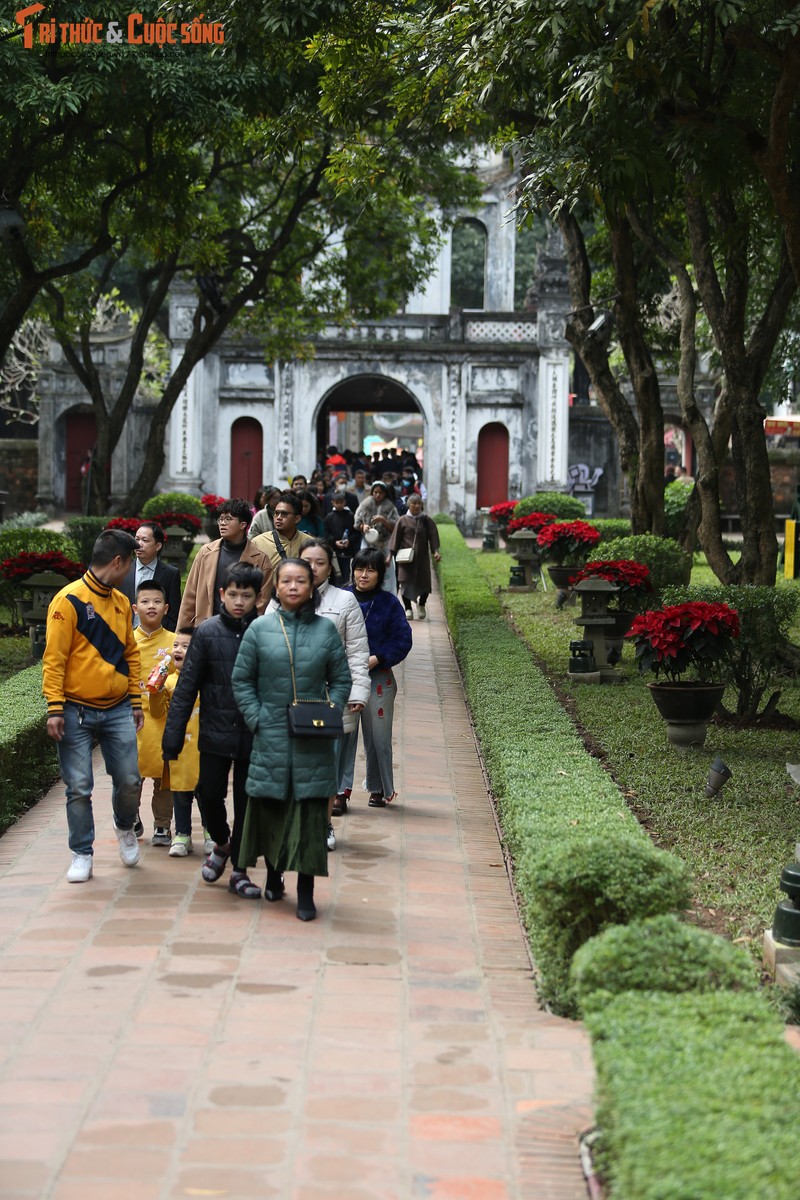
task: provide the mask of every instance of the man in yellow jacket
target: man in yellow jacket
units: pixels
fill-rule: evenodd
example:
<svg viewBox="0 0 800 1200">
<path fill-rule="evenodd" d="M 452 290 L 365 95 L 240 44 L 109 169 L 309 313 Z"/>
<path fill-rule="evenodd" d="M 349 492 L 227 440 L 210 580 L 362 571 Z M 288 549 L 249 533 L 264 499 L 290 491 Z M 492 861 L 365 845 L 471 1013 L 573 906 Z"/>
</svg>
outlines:
<svg viewBox="0 0 800 1200">
<path fill-rule="evenodd" d="M 73 858 L 67 874 L 68 882 L 85 882 L 92 876 L 94 839 L 92 749 L 97 741 L 112 781 L 112 805 L 121 861 L 131 868 L 139 862 L 139 847 L 133 827 L 137 813 L 140 782 L 136 733 L 143 723 L 139 678 L 139 653 L 133 634 L 130 603 L 117 588 L 129 570 L 136 543 L 133 536 L 121 530 L 104 530 L 94 544 L 91 566 L 80 579 L 64 587 L 49 605 L 43 667 L 43 690 L 48 709 L 47 734 L 56 741 L 61 773 L 65 783 L 69 845 Z"/>
</svg>

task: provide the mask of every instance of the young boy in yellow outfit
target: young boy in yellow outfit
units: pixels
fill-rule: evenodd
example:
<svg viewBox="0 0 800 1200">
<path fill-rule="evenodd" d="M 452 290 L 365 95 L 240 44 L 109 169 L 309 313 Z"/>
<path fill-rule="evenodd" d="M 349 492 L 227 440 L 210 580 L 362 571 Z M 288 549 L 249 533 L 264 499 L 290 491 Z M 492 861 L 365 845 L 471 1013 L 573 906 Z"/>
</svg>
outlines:
<svg viewBox="0 0 800 1200">
<path fill-rule="evenodd" d="M 161 751 L 161 741 L 167 715 L 158 716 L 151 709 L 151 693 L 147 691 L 146 684 L 153 669 L 161 664 L 173 651 L 174 633 L 163 628 L 162 622 L 168 608 L 163 585 L 152 580 L 139 584 L 133 609 L 140 621 L 133 634 L 140 652 L 140 686 L 144 716 L 144 724 L 138 735 L 139 770 L 142 780 L 151 779 L 153 783 L 152 808 L 155 829 L 150 843 L 155 846 L 171 846 L 172 792 L 162 787 L 163 763 Z M 171 661 L 168 672 L 175 672 Z"/>
<path fill-rule="evenodd" d="M 168 784 L 172 792 L 175 830 L 169 852 L 172 857 L 185 857 L 192 852 L 193 846 L 191 837 L 192 803 L 199 776 L 199 752 L 198 743 L 200 706 L 198 695 L 187 723 L 184 738 L 184 746 L 177 759 L 162 764 L 164 769 L 162 784 Z M 189 649 L 194 626 L 183 626 L 174 635 L 172 659 L 176 671 L 166 679 L 164 689 L 150 696 L 150 712 L 166 717 L 172 696 Z"/>
</svg>

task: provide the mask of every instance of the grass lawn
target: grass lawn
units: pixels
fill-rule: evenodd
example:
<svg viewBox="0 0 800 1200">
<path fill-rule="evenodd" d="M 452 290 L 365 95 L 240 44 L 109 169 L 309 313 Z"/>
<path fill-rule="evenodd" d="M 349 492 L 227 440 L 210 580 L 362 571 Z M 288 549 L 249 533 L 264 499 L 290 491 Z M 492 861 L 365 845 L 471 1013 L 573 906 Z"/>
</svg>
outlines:
<svg viewBox="0 0 800 1200">
<path fill-rule="evenodd" d="M 794 731 L 733 728 L 712 723 L 704 749 L 682 753 L 669 745 L 663 723 L 634 664 L 632 646 L 626 646 L 620 668 L 623 683 L 615 686 L 586 685 L 568 679 L 568 643 L 581 632 L 573 623 L 580 610 L 577 605 L 555 610 L 555 589 L 548 583 L 548 590 L 527 594 L 500 592 L 502 606 L 543 667 L 590 748 L 614 777 L 632 808 L 658 845 L 673 851 L 688 863 L 695 879 L 694 917 L 698 923 L 759 947 L 763 929 L 770 924 L 779 893 L 777 886 L 781 868 L 794 858 L 795 843 L 800 840 L 800 791 L 786 774 L 785 763 L 800 761 L 800 734 Z M 507 587 L 511 558 L 506 554 L 475 551 L 476 565 L 496 588 Z M 733 776 L 715 799 L 706 799 L 703 792 L 708 767 L 718 753 L 732 770 Z M 800 720 L 800 683 L 784 684 L 779 711 Z M 702 561 L 693 572 L 692 583 L 717 582 Z M 792 634 L 800 641 L 800 629 Z"/>
</svg>

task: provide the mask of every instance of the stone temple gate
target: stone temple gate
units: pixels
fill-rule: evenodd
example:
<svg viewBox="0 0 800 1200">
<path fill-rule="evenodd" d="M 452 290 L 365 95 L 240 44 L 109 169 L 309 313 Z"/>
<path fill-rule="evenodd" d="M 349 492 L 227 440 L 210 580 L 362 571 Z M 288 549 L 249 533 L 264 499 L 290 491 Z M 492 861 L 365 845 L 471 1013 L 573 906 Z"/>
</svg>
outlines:
<svg viewBox="0 0 800 1200">
<path fill-rule="evenodd" d="M 508 215 L 508 175 L 484 192 L 482 207 L 468 218 L 485 231 L 484 305 L 481 310 L 450 309 L 451 238 L 442 246 L 436 270 L 424 289 L 410 298 L 403 315 L 348 326 L 330 325 L 316 340 L 314 358 L 266 366 L 257 346 L 229 340 L 196 368 L 174 412 L 170 428 L 164 487 L 250 496 L 261 482 L 285 482 L 297 469 L 308 475 L 328 437 L 329 415 L 339 413 L 339 446 L 361 450 L 359 413 L 417 413 L 421 415 L 429 512 L 446 511 L 468 525 L 480 506 L 535 490 L 537 485 L 568 487 L 569 346 L 564 338 L 565 313 L 569 306 L 561 247 L 550 243 L 537 264 L 537 312 L 514 311 L 515 225 Z M 170 334 L 177 351 L 188 331 L 192 308 L 178 292 L 172 299 Z"/>
<path fill-rule="evenodd" d="M 449 511 L 462 526 L 470 526 L 479 507 L 534 491 L 538 485 L 569 487 L 568 461 L 570 348 L 564 338 L 565 314 L 569 307 L 565 268 L 557 235 L 553 235 L 538 260 L 529 311 L 514 311 L 515 227 L 507 194 L 513 181 L 501 164 L 486 174 L 481 207 L 464 217 L 483 239 L 483 288 L 475 308 L 451 307 L 452 234 L 445 239 L 432 277 L 396 317 L 326 328 L 316 340 L 313 359 L 265 364 L 259 345 L 230 337 L 196 367 L 171 416 L 160 488 L 251 497 L 262 482 L 282 484 L 297 470 L 308 474 L 328 440 L 361 450 L 361 413 L 411 413 L 422 437 L 429 512 Z M 41 378 L 39 499 L 58 507 L 61 496 L 69 496 L 90 432 L 80 424 L 92 420 L 79 384 L 63 363 L 53 362 Z M 137 399 L 111 466 L 111 497 L 124 496 L 138 472 L 148 415 L 146 399 Z M 170 334 L 176 359 L 188 332 L 192 309 L 189 295 L 177 289 L 170 300 Z M 111 339 L 105 351 L 105 368 L 114 376 L 125 357 L 124 339 Z"/>
</svg>

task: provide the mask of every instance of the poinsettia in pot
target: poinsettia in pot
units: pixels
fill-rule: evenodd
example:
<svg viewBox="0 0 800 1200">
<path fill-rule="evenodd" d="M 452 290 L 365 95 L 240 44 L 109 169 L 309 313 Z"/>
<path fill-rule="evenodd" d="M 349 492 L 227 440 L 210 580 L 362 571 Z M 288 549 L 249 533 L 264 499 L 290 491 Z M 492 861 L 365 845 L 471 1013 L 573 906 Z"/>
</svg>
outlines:
<svg viewBox="0 0 800 1200">
<path fill-rule="evenodd" d="M 216 494 L 208 493 L 201 496 L 200 501 L 206 511 L 206 516 L 204 522 L 204 528 L 210 539 L 215 540 L 219 535 L 217 521 L 217 515 L 226 498 Z"/>
<path fill-rule="evenodd" d="M 653 672 L 658 682 L 648 684 L 657 708 L 667 722 L 669 742 L 681 749 L 698 748 L 704 744 L 708 724 L 724 692 L 735 640 L 739 637 L 739 619 L 737 611 L 726 604 L 694 601 L 644 612 L 636 617 L 627 636 L 633 640 L 640 673 Z"/>
<path fill-rule="evenodd" d="M 513 512 L 518 502 L 515 500 L 508 500 L 491 506 L 488 513 L 490 526 L 494 525 L 503 541 L 506 541 L 508 534 L 508 525 L 513 515 Z"/>
<path fill-rule="evenodd" d="M 540 550 L 542 559 L 549 563 L 548 572 L 559 591 L 564 592 L 569 588 L 570 577 L 576 574 L 576 569 L 584 563 L 592 550 L 600 541 L 600 532 L 593 526 L 582 520 L 563 522 L 548 522 L 541 527 L 537 537 L 537 543 Z"/>
<path fill-rule="evenodd" d="M 586 563 L 570 580 L 571 587 L 588 578 L 601 578 L 613 584 L 618 590 L 609 602 L 608 611 L 611 618 L 609 639 L 622 639 L 632 625 L 636 613 L 642 610 L 653 591 L 648 565 L 631 560 L 594 560 Z"/>
<path fill-rule="evenodd" d="M 67 557 L 62 551 L 21 552 L 0 562 L 0 575 L 10 584 L 23 587 L 24 592 L 11 595 L 11 604 L 15 622 L 44 622 L 50 601 L 67 583 L 81 577 L 83 568 L 81 564 Z"/>
<path fill-rule="evenodd" d="M 522 517 L 511 519 L 507 525 L 507 531 L 509 535 L 522 530 L 529 530 L 538 534 L 545 525 L 554 523 L 557 520 L 554 514 L 538 512 L 534 512 Z"/>
</svg>

